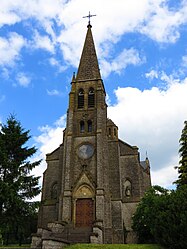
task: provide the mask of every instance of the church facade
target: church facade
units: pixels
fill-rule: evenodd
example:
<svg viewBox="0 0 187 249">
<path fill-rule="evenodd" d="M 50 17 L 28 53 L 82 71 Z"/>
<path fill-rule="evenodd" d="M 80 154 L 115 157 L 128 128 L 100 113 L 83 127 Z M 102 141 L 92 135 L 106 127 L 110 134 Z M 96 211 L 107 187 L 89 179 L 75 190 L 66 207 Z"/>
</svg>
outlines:
<svg viewBox="0 0 187 249">
<path fill-rule="evenodd" d="M 83 49 L 77 74 L 73 76 L 71 84 L 71 90 L 69 94 L 69 104 L 67 112 L 67 122 L 65 130 L 63 132 L 63 142 L 57 149 L 46 156 L 47 168 L 44 173 L 41 204 L 38 221 L 38 231 L 35 237 L 36 247 L 42 247 L 42 243 L 48 238 L 54 241 L 61 241 L 91 243 L 132 243 L 134 240 L 134 235 L 131 227 L 131 223 L 132 216 L 136 209 L 137 205 L 144 193 L 151 186 L 150 173 L 150 167 L 148 157 L 142 162 L 139 155 L 138 148 L 130 145 L 118 138 L 118 128 L 111 119 L 107 118 L 107 105 L 105 99 L 106 94 L 103 82 L 101 77 L 90 23 L 89 22 Z"/>
</svg>

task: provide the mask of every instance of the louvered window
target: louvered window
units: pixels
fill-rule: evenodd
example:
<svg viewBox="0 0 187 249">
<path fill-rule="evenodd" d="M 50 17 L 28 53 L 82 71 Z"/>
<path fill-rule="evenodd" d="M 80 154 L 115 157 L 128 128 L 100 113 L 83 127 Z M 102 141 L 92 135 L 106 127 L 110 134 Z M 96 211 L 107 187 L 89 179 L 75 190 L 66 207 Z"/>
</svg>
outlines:
<svg viewBox="0 0 187 249">
<path fill-rule="evenodd" d="M 80 109 L 84 107 L 84 91 L 81 87 L 81 89 L 79 89 L 78 98 L 78 109 Z"/>
<path fill-rule="evenodd" d="M 95 98 L 94 89 L 92 88 L 89 89 L 88 98 L 88 108 L 94 107 L 95 103 Z"/>
</svg>

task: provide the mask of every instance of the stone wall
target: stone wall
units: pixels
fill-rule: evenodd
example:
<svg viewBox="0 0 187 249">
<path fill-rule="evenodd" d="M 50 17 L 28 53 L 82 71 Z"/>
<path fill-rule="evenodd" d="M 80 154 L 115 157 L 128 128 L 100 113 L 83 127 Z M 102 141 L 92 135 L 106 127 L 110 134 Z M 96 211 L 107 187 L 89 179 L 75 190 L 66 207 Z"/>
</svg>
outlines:
<svg viewBox="0 0 187 249">
<path fill-rule="evenodd" d="M 120 175 L 119 158 L 119 152 L 118 141 L 108 141 L 108 150 L 109 174 L 109 180 L 111 196 L 112 199 L 121 199 L 121 184 Z"/>
</svg>

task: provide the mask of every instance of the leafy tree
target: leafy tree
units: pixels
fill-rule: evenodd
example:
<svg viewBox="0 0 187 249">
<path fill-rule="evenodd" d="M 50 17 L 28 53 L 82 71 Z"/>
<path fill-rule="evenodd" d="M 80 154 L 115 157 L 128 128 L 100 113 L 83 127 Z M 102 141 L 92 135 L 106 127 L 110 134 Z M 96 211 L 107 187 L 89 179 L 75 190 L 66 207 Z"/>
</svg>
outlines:
<svg viewBox="0 0 187 249">
<path fill-rule="evenodd" d="M 177 249 L 187 248 L 187 225 L 186 227 L 187 221 L 187 186 L 181 186 L 179 189 L 171 191 L 169 195 L 165 198 L 164 199 L 161 195 L 160 208 L 162 208 L 163 209 L 159 211 L 155 221 L 154 231 L 154 235 L 156 242 L 165 246 L 166 248 Z"/>
<path fill-rule="evenodd" d="M 25 131 L 22 127 L 19 121 L 17 121 L 14 115 L 10 115 L 8 119 L 6 124 L 1 125 L 0 136 L 0 229 L 4 237 L 4 241 L 6 238 L 7 244 L 11 233 L 15 233 L 19 238 L 23 236 L 24 232 L 24 225 L 26 218 L 32 216 L 36 211 L 36 203 L 29 202 L 33 197 L 37 196 L 40 192 L 40 188 L 38 184 L 39 178 L 34 176 L 30 174 L 33 169 L 40 164 L 40 160 L 30 163 L 29 158 L 37 151 L 35 147 L 30 147 L 26 146 L 26 144 L 30 138 L 29 134 L 29 130 Z"/>
<path fill-rule="evenodd" d="M 155 242 L 163 245 L 167 248 L 174 249 L 180 249 L 187 248 L 187 205 L 187 121 L 184 122 L 185 125 L 181 135 L 180 141 L 180 150 L 179 148 L 180 159 L 178 169 L 179 175 L 178 179 L 175 183 L 177 184 L 177 190 L 167 190 L 160 187 L 159 186 L 153 187 L 148 191 L 142 199 L 139 205 L 133 218 L 133 228 L 137 233 L 140 243 Z"/>
<path fill-rule="evenodd" d="M 133 217 L 133 228 L 137 233 L 139 240 L 140 243 L 156 243 L 154 235 L 155 225 L 156 218 L 160 209 L 160 197 L 161 195 L 166 196 L 168 195 L 168 191 L 163 188 L 159 186 L 155 186 L 151 188 L 145 193 L 145 194 L 137 208 L 135 215 Z"/>
<path fill-rule="evenodd" d="M 137 232 L 139 239 L 139 243 L 159 243 L 167 248 L 174 249 L 178 249 L 187 248 L 187 236 L 186 238 L 187 230 L 187 186 L 183 186 L 176 190 L 169 191 L 158 186 L 154 186 L 145 195 L 142 199 L 133 218 L 133 229 Z"/>
<path fill-rule="evenodd" d="M 177 181 L 175 182 L 177 185 L 179 187 L 187 184 L 187 121 L 184 122 L 184 127 L 182 131 L 181 137 L 179 141 L 180 145 L 179 154 L 181 158 L 179 162 L 178 170 L 179 176 Z"/>
</svg>

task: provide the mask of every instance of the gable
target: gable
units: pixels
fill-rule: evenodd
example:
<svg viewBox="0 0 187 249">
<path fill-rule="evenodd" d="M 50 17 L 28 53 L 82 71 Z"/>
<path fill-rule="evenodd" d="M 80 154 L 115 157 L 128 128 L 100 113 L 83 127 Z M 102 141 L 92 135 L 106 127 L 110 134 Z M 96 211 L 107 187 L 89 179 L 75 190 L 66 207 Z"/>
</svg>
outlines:
<svg viewBox="0 0 187 249">
<path fill-rule="evenodd" d="M 63 147 L 63 144 L 61 145 L 56 149 L 52 152 L 47 154 L 46 155 L 46 161 L 55 160 L 59 160 L 60 149 L 62 145 Z"/>
<path fill-rule="evenodd" d="M 119 139 L 118 141 L 119 141 L 120 156 L 127 155 L 137 155 L 138 153 L 138 147 L 136 146 L 132 146 L 125 142 Z"/>
</svg>

